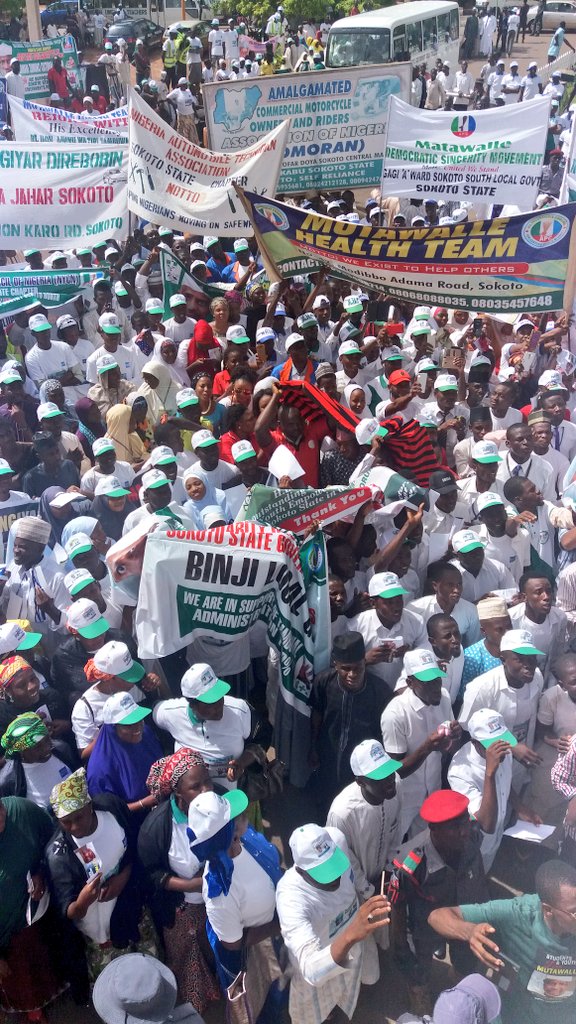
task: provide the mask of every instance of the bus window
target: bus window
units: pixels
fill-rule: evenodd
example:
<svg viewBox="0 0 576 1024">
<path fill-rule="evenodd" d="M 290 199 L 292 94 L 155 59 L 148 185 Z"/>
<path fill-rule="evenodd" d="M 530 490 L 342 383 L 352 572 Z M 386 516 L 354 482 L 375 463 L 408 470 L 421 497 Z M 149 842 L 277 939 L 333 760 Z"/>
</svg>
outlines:
<svg viewBox="0 0 576 1024">
<path fill-rule="evenodd" d="M 405 34 L 405 26 L 399 26 L 394 28 L 393 39 L 393 61 L 401 61 L 409 58 L 409 54 L 407 50 Z"/>
<path fill-rule="evenodd" d="M 424 19 L 422 23 L 423 45 L 424 50 L 437 50 L 437 32 L 436 17 L 432 18 Z"/>
<path fill-rule="evenodd" d="M 454 41 L 459 40 L 459 15 L 457 10 L 451 10 L 450 13 L 450 39 Z"/>
<path fill-rule="evenodd" d="M 419 54 L 422 50 L 422 28 L 420 20 L 415 22 L 406 24 L 406 37 L 410 54 L 416 53 Z"/>
<path fill-rule="evenodd" d="M 335 32 L 331 34 L 328 49 L 328 58 L 330 62 L 330 67 L 347 67 L 382 63 L 390 61 L 390 31 L 386 29 L 379 29 L 372 32 L 361 31 L 351 32 Z"/>
<path fill-rule="evenodd" d="M 438 35 L 440 42 L 447 42 L 451 39 L 450 26 L 450 14 L 448 13 L 438 15 L 437 19 L 438 29 Z"/>
</svg>

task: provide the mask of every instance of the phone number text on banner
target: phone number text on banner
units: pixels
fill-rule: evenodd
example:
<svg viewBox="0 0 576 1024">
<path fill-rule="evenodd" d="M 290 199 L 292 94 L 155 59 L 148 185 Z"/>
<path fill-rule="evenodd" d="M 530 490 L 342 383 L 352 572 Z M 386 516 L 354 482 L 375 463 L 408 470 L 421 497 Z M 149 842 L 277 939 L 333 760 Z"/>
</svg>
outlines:
<svg viewBox="0 0 576 1024">
<path fill-rule="evenodd" d="M 386 291 L 388 295 L 416 302 L 489 312 L 554 310 L 571 307 L 574 285 L 575 243 L 574 222 L 576 206 L 569 205 L 523 215 L 442 226 L 406 229 L 376 228 L 338 221 L 277 202 L 262 201 L 257 195 L 247 194 L 267 252 L 280 271 L 290 276 L 295 265 L 300 264 L 299 274 L 307 272 L 303 257 L 365 287 Z"/>
<path fill-rule="evenodd" d="M 50 143 L 59 142 L 70 145 L 78 145 L 83 143 L 100 144 L 128 144 L 128 106 L 115 109 L 103 115 L 81 115 L 9 96 L 9 102 L 13 127 L 17 141 Z"/>
<path fill-rule="evenodd" d="M 442 110 L 426 111 L 425 118 L 417 108 L 392 97 L 390 102 L 382 181 L 382 194 L 468 201 L 482 197 L 486 203 L 521 204 L 524 209 L 533 209 L 541 178 L 549 115 L 549 97 L 534 99 L 526 110 L 530 116 L 519 117 L 516 105 L 463 113 Z"/>
<path fill-rule="evenodd" d="M 0 72 L 6 74 L 10 69 L 10 59 L 17 58 L 21 64 L 20 73 L 26 85 L 26 98 L 33 100 L 47 99 L 51 91 L 48 85 L 48 72 L 52 67 L 54 58 L 61 57 L 62 67 L 66 70 L 71 85 L 75 88 L 81 86 L 84 79 L 83 74 L 80 70 L 75 39 L 71 34 L 57 39 L 23 43 L 0 40 Z"/>
<path fill-rule="evenodd" d="M 44 242 L 45 248 L 67 248 L 73 243 L 92 246 L 111 237 L 125 238 L 128 232 L 128 218 L 126 196 L 128 155 L 126 147 L 79 146 L 72 149 L 38 143 L 3 144 L 0 148 L 0 237 L 7 248 L 29 248 L 32 243 Z"/>
<path fill-rule="evenodd" d="M 228 152 L 251 146 L 286 119 L 290 122 L 290 134 L 285 148 L 278 189 L 281 193 L 295 193 L 313 189 L 354 188 L 381 183 L 382 160 L 389 102 L 391 95 L 409 97 L 411 68 L 407 63 L 358 69 L 312 72 L 206 84 L 203 88 L 207 126 L 212 149 Z"/>
</svg>

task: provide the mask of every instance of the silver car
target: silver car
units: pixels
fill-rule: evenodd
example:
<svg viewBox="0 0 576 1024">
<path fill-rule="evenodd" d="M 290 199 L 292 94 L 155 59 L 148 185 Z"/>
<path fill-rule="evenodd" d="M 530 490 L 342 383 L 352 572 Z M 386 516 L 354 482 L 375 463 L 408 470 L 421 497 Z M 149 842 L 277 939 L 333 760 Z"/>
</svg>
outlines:
<svg viewBox="0 0 576 1024">
<path fill-rule="evenodd" d="M 566 30 L 571 31 L 576 29 L 576 2 L 573 0 L 548 0 L 545 6 L 542 21 L 542 27 L 544 31 L 553 31 L 560 26 L 561 21 L 566 21 Z M 536 17 L 538 5 L 535 5 L 530 8 L 527 19 L 527 24 L 529 28 Z"/>
</svg>

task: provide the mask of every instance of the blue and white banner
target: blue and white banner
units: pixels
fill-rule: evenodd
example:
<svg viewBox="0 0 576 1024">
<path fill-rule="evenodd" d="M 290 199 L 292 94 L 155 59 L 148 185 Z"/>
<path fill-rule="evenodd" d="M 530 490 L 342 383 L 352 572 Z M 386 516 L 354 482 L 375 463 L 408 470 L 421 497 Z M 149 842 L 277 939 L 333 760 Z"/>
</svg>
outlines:
<svg viewBox="0 0 576 1024">
<path fill-rule="evenodd" d="M 550 107 L 550 96 L 530 100 L 519 109 L 518 104 L 470 112 L 420 110 L 392 96 L 389 111 L 382 180 L 382 194 L 451 201 L 479 201 L 489 204 L 513 204 L 527 211 L 533 209 L 542 172 Z"/>
<path fill-rule="evenodd" d="M 290 121 L 290 132 L 284 152 L 278 188 L 279 193 L 296 193 L 312 189 L 346 189 L 380 184 L 382 172 L 382 158 L 389 103 L 392 96 L 409 98 L 412 67 L 408 63 L 268 76 L 242 80 L 211 83 L 203 86 L 206 120 L 211 148 L 225 152 L 233 152 L 254 145 L 283 121 Z"/>
<path fill-rule="evenodd" d="M 104 145 L 128 144 L 128 106 L 122 106 L 103 115 L 90 115 L 74 113 L 10 96 L 9 100 L 12 124 L 16 140 L 20 142 L 62 143 L 68 145 L 74 145 L 90 143 Z"/>
</svg>

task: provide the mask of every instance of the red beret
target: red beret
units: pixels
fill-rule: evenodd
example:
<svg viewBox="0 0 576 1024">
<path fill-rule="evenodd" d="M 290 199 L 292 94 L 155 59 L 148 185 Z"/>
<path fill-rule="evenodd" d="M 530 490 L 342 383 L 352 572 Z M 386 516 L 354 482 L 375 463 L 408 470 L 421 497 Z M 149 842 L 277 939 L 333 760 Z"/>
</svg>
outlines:
<svg viewBox="0 0 576 1024">
<path fill-rule="evenodd" d="M 410 375 L 406 371 L 402 370 L 395 370 L 389 375 L 388 381 L 390 385 L 395 386 L 405 382 L 410 382 L 411 380 Z"/>
<path fill-rule="evenodd" d="M 469 804 L 469 799 L 464 795 L 449 789 L 441 789 L 429 795 L 423 803 L 420 810 L 420 815 L 424 821 L 433 824 L 443 823 L 459 817 L 467 811 Z"/>
</svg>

